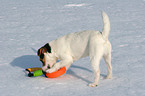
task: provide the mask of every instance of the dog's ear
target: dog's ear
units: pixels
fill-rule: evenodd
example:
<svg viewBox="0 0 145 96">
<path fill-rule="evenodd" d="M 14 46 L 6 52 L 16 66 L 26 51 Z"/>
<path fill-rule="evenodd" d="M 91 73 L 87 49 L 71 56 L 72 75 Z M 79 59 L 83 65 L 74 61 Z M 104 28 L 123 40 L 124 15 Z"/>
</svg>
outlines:
<svg viewBox="0 0 145 96">
<path fill-rule="evenodd" d="M 38 49 L 37 54 L 39 57 L 40 55 L 40 49 Z"/>
<path fill-rule="evenodd" d="M 50 43 L 48 43 L 43 46 L 47 49 L 48 53 L 51 53 L 51 48 L 49 44 Z"/>
</svg>

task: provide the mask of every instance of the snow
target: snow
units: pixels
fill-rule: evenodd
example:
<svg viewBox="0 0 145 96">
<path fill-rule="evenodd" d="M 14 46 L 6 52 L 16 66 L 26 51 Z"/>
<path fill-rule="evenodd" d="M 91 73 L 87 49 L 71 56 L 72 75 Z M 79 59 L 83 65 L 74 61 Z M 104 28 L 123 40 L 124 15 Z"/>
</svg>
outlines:
<svg viewBox="0 0 145 96">
<path fill-rule="evenodd" d="M 64 6 L 68 7 L 78 7 L 85 6 L 85 4 L 68 4 Z"/>
<path fill-rule="evenodd" d="M 1 56 L 0 61 L 0 92 L 1 96 L 47 96 L 45 95 L 54 96 L 60 96 L 58 95 L 67 96 L 145 96 L 145 49 L 145 6 L 145 0 L 68 0 L 2 0 L 0 2 L 0 52 Z M 37 49 L 46 43 L 61 36 L 69 33 L 74 32 L 85 30 L 102 30 L 103 26 L 102 22 L 101 13 L 102 9 L 109 15 L 111 23 L 111 30 L 109 38 L 112 44 L 113 49 L 112 54 L 113 79 L 107 80 L 102 78 L 107 75 L 106 65 L 102 59 L 100 66 L 101 72 L 101 77 L 100 82 L 98 87 L 92 88 L 86 86 L 94 80 L 93 74 L 88 57 L 75 62 L 67 72 L 66 74 L 58 78 L 50 79 L 43 76 L 29 78 L 25 73 L 24 69 L 30 67 L 41 67 L 41 63 L 36 55 Z"/>
</svg>

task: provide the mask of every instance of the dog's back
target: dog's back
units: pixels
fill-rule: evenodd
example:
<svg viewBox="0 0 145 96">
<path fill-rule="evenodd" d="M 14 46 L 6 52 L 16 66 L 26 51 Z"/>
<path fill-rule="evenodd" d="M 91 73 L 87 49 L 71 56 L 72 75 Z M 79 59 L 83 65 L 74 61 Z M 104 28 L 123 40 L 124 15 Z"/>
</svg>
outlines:
<svg viewBox="0 0 145 96">
<path fill-rule="evenodd" d="M 81 58 L 89 55 L 89 48 L 91 43 L 97 44 L 98 43 L 102 44 L 106 41 L 108 41 L 108 37 L 110 30 L 110 22 L 108 17 L 106 13 L 104 12 L 102 12 L 103 21 L 104 25 L 103 31 L 102 32 L 96 31 L 84 31 L 73 33 L 71 33 L 67 35 L 61 37 L 54 41 L 58 43 L 56 44 L 59 49 L 58 49 L 61 54 L 64 53 L 66 53 L 73 56 L 75 61 L 76 60 L 77 60 Z"/>
</svg>

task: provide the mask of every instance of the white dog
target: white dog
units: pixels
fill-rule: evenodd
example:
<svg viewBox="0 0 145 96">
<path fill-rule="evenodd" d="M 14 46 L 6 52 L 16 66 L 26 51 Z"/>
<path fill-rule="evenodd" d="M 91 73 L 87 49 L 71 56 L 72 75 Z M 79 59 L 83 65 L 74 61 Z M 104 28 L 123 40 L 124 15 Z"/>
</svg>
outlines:
<svg viewBox="0 0 145 96">
<path fill-rule="evenodd" d="M 108 17 L 106 13 L 104 12 L 102 12 L 102 16 L 104 25 L 103 31 L 102 32 L 96 31 L 85 31 L 73 33 L 66 35 L 50 42 L 45 45 L 38 50 L 38 56 L 40 56 L 40 61 L 42 61 L 43 65 L 42 67 L 43 71 L 48 72 L 46 73 L 51 73 L 65 66 L 67 70 L 73 62 L 81 58 L 88 56 L 90 57 L 91 64 L 95 75 L 95 79 L 94 83 L 89 84 L 90 87 L 94 87 L 98 85 L 100 77 L 100 71 L 99 66 L 101 58 L 104 57 L 105 61 L 107 65 L 108 70 L 108 74 L 106 78 L 108 79 L 112 78 L 112 74 L 111 57 L 111 45 L 109 41 L 108 42 L 108 37 L 110 30 L 110 22 Z M 57 59 L 58 59 L 61 61 L 56 63 Z"/>
</svg>

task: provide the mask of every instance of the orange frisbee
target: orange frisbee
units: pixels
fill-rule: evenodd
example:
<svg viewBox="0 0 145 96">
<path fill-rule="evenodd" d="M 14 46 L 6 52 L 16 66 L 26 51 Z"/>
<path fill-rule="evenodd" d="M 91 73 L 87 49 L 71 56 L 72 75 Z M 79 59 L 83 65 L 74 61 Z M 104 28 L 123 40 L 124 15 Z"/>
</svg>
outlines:
<svg viewBox="0 0 145 96">
<path fill-rule="evenodd" d="M 54 78 L 58 77 L 62 75 L 66 72 L 66 68 L 64 67 L 62 68 L 61 68 L 58 70 L 54 72 L 50 73 L 46 73 L 46 77 L 50 78 Z"/>
</svg>

